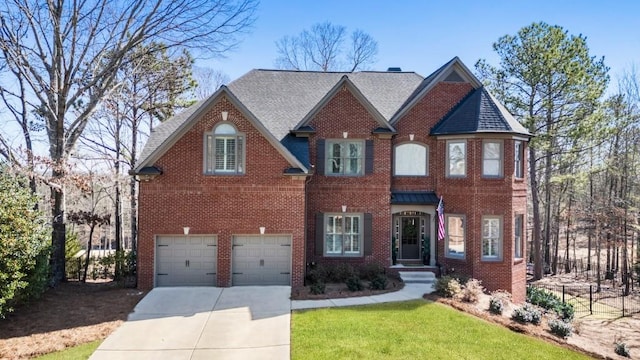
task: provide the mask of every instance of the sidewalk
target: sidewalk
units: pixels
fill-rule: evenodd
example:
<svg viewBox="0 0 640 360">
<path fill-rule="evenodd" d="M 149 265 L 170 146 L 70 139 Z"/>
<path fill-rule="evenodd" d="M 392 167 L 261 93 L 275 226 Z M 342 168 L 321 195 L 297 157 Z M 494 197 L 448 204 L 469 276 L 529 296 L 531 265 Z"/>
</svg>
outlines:
<svg viewBox="0 0 640 360">
<path fill-rule="evenodd" d="M 433 283 L 406 283 L 403 289 L 393 292 L 378 295 L 357 297 L 315 300 L 291 300 L 291 310 L 297 310 L 319 308 L 364 305 L 380 303 L 404 301 L 418 299 L 422 299 L 423 295 L 434 291 Z"/>
</svg>

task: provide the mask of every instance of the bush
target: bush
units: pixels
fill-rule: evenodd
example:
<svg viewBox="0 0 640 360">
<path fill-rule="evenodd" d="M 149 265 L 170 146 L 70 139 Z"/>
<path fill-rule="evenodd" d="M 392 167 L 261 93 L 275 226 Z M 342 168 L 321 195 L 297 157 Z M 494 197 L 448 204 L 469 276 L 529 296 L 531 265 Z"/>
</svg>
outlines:
<svg viewBox="0 0 640 360">
<path fill-rule="evenodd" d="M 569 321 L 573 319 L 575 312 L 573 304 L 563 303 L 560 298 L 556 295 L 543 289 L 539 289 L 531 286 L 527 288 L 527 302 L 541 307 L 547 310 L 554 311 L 562 320 Z"/>
<path fill-rule="evenodd" d="M 502 314 L 507 303 L 511 299 L 511 295 L 507 292 L 502 290 L 492 292 L 489 304 L 489 311 L 494 314 L 498 315 Z"/>
<path fill-rule="evenodd" d="M 387 283 L 387 277 L 383 274 L 378 274 L 376 277 L 371 280 L 370 284 L 370 288 L 373 290 L 382 290 L 386 289 Z"/>
<path fill-rule="evenodd" d="M 75 278 L 80 279 L 82 267 L 83 257 L 79 259 L 74 257 L 81 249 L 80 243 L 78 239 L 77 233 L 67 230 L 66 234 L 65 247 L 65 264 L 66 276 L 68 279 Z"/>
<path fill-rule="evenodd" d="M 0 168 L 0 319 L 12 311 L 14 306 L 40 296 L 47 287 L 49 270 L 48 264 L 50 233 L 46 226 L 46 218 L 43 212 L 35 209 L 37 202 L 37 197 L 32 194 L 27 184 L 27 180 L 8 173 L 6 168 Z"/>
<path fill-rule="evenodd" d="M 330 278 L 331 282 L 341 283 L 342 282 L 346 282 L 347 280 L 357 276 L 356 272 L 353 266 L 349 264 L 345 263 L 340 263 L 335 266 L 332 274 L 334 275 Z"/>
<path fill-rule="evenodd" d="M 363 265 L 358 268 L 358 273 L 361 279 L 368 281 L 372 281 L 380 275 L 385 275 L 385 268 L 377 263 L 371 263 Z"/>
<path fill-rule="evenodd" d="M 322 282 L 315 282 L 317 283 L 313 283 L 310 287 L 310 293 L 315 295 L 324 294 L 326 290 L 326 285 Z"/>
<path fill-rule="evenodd" d="M 630 356 L 630 351 L 626 343 L 622 342 L 616 342 L 614 352 L 615 350 L 615 353 L 621 356 L 629 358 Z"/>
<path fill-rule="evenodd" d="M 462 301 L 473 303 L 478 303 L 480 296 L 484 293 L 484 289 L 481 284 L 481 281 L 476 279 L 470 279 L 462 286 L 461 297 Z"/>
<path fill-rule="evenodd" d="M 573 328 L 571 324 L 567 322 L 560 320 L 554 319 L 549 322 L 550 329 L 552 333 L 563 338 L 566 338 L 570 336 L 573 332 Z"/>
<path fill-rule="evenodd" d="M 346 280 L 346 284 L 348 289 L 353 292 L 356 291 L 360 291 L 364 289 L 364 285 L 360 279 L 360 278 L 356 276 L 352 276 Z"/>
<path fill-rule="evenodd" d="M 461 286 L 457 278 L 450 276 L 442 276 L 436 281 L 435 288 L 436 291 L 439 295 L 450 298 L 454 298 L 458 296 L 462 290 Z"/>
<path fill-rule="evenodd" d="M 521 323 L 532 323 L 536 325 L 540 324 L 542 317 L 541 312 L 536 308 L 530 304 L 527 303 L 521 307 L 515 309 L 512 315 L 512 319 Z"/>
</svg>

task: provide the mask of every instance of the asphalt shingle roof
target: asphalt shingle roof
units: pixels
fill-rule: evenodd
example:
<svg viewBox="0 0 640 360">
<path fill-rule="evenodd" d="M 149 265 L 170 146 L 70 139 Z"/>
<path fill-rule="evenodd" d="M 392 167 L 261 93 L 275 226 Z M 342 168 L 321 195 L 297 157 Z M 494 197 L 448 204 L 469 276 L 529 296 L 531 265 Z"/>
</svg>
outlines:
<svg viewBox="0 0 640 360">
<path fill-rule="evenodd" d="M 483 132 L 494 133 L 515 133 L 529 136 L 530 134 L 509 112 L 496 101 L 484 87 L 473 90 L 432 128 L 431 135 L 464 134 Z"/>
<path fill-rule="evenodd" d="M 296 127 L 299 123 L 345 75 L 360 91 L 387 121 L 388 121 L 421 82 L 423 77 L 413 72 L 357 72 L 353 73 L 335 72 L 321 72 L 274 70 L 258 70 L 251 71 L 228 85 L 229 88 L 244 105 L 255 115 L 276 138 L 281 140 L 292 130 Z"/>
<path fill-rule="evenodd" d="M 253 70 L 217 91 L 210 99 L 202 100 L 155 128 L 148 140 L 136 166 L 137 170 L 148 165 L 171 144 L 177 134 L 182 132 L 201 111 L 205 111 L 215 98 L 225 91 L 231 98 L 237 99 L 238 105 L 270 133 L 274 142 L 279 141 L 286 156 L 292 155 L 304 166 L 309 166 L 308 139 L 291 136 L 290 132 L 300 126 L 304 129 L 306 124 L 301 123 L 345 76 L 379 114 L 388 122 L 401 119 L 403 112 L 412 106 L 444 72 L 454 68 L 462 69 L 476 86 L 480 84 L 456 57 L 425 78 L 413 72 L 323 72 L 276 70 Z M 509 132 L 531 136 L 483 87 L 473 91 L 464 99 L 431 130 L 431 135 L 457 134 L 479 132 Z"/>
</svg>

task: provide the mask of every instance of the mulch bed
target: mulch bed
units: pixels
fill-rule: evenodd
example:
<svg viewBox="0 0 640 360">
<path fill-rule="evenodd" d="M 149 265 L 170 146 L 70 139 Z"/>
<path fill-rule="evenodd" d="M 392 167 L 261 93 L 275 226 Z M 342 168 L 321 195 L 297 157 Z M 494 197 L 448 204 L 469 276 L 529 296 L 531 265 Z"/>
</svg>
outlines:
<svg viewBox="0 0 640 360">
<path fill-rule="evenodd" d="M 19 308 L 4 319 L 0 319 L 0 359 L 22 359 L 65 349 L 65 348 L 105 338 L 119 326 L 146 293 L 135 289 L 126 289 L 113 282 L 84 283 L 68 282 L 48 290 L 41 299 Z"/>
</svg>

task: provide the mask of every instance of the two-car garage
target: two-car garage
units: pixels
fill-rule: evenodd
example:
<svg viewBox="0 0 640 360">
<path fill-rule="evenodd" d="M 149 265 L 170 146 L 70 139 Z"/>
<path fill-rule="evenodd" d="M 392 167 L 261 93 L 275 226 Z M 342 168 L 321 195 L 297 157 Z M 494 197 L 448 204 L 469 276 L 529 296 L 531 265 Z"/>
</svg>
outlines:
<svg viewBox="0 0 640 360">
<path fill-rule="evenodd" d="M 156 236 L 156 261 L 155 282 L 156 286 L 217 286 L 220 281 L 218 277 L 219 238 L 215 235 L 173 235 L 169 236 Z M 292 239 L 290 235 L 234 235 L 231 239 L 231 285 L 237 286 L 244 285 L 291 285 L 291 251 Z"/>
</svg>

